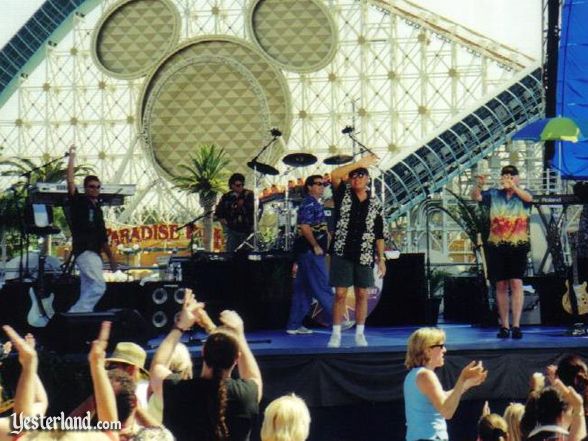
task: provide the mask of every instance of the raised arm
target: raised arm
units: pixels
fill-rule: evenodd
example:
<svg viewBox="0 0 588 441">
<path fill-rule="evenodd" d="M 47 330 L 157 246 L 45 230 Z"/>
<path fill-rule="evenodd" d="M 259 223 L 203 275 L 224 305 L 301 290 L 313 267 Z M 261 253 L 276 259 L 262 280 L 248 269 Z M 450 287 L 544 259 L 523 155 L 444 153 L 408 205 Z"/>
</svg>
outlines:
<svg viewBox="0 0 588 441">
<path fill-rule="evenodd" d="M 333 189 L 337 189 L 341 183 L 341 182 L 346 180 L 349 172 L 359 167 L 363 167 L 367 168 L 372 165 L 376 164 L 379 159 L 376 155 L 370 154 L 353 163 L 343 165 L 331 171 L 331 182 Z"/>
<path fill-rule="evenodd" d="M 152 360 L 150 371 L 150 385 L 154 394 L 160 397 L 163 397 L 163 382 L 171 373 L 169 365 L 176 346 L 180 340 L 183 332 L 187 331 L 196 323 L 202 326 L 202 316 L 206 315 L 207 319 L 211 322 L 204 310 L 204 304 L 197 302 L 191 289 L 185 289 L 184 301 L 182 309 L 175 325 L 162 342 L 158 348 Z M 208 333 L 213 330 L 204 326 Z"/>
<path fill-rule="evenodd" d="M 76 190 L 75 177 L 75 165 L 76 149 L 75 145 L 71 145 L 69 151 L 67 171 L 67 179 L 68 193 L 73 196 Z"/>
<path fill-rule="evenodd" d="M 31 416 L 35 415 L 35 399 L 38 376 L 37 378 L 38 358 L 37 353 L 33 345 L 28 341 L 22 338 L 12 327 L 5 325 L 3 329 L 10 339 L 18 353 L 18 359 L 21 366 L 21 371 L 16 389 L 14 401 L 14 409 L 15 413 L 21 413 L 25 416 Z"/>
<path fill-rule="evenodd" d="M 238 367 L 240 377 L 255 382 L 258 388 L 258 392 L 257 401 L 260 402 L 263 389 L 263 384 L 260 370 L 255 358 L 250 349 L 245 337 L 243 320 L 241 318 L 235 311 L 226 310 L 220 313 L 220 320 L 224 325 L 233 330 L 236 334 L 240 352 Z"/>
<path fill-rule="evenodd" d="M 431 402 L 435 408 L 444 418 L 448 420 L 452 418 L 464 393 L 471 387 L 479 385 L 486 379 L 487 373 L 483 368 L 482 364 L 473 361 L 462 370 L 454 388 L 448 392 L 444 391 L 437 377 L 433 371 L 428 369 L 422 370 L 417 377 L 416 383 L 419 389 Z"/>
<path fill-rule="evenodd" d="M 476 177 L 476 181 L 472 189 L 471 194 L 471 199 L 475 201 L 480 202 L 482 201 L 482 188 L 486 182 L 486 177 L 481 175 Z"/>
<path fill-rule="evenodd" d="M 105 320 L 101 325 L 100 331 L 97 339 L 93 341 L 90 352 L 88 357 L 89 361 L 97 413 L 98 420 L 111 422 L 118 421 L 118 413 L 116 403 L 116 399 L 114 391 L 105 368 L 105 357 L 111 326 L 111 322 Z"/>
</svg>

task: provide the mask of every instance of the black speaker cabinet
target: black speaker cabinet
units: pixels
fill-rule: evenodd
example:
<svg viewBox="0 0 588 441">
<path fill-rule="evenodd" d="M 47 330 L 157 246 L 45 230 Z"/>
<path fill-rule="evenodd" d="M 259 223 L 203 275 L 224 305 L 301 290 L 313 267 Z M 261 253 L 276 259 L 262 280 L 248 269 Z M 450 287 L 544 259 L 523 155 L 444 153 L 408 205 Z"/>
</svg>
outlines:
<svg viewBox="0 0 588 441">
<path fill-rule="evenodd" d="M 379 302 L 368 318 L 368 324 L 372 326 L 392 326 L 401 325 L 424 324 L 430 321 L 425 281 L 425 261 L 423 253 L 404 253 L 397 259 L 393 259 L 386 262 L 387 269 Z"/>
<path fill-rule="evenodd" d="M 128 309 L 113 309 L 108 311 L 87 313 L 58 313 L 49 322 L 42 335 L 42 343 L 48 349 L 61 353 L 88 352 L 92 341 L 97 338 L 101 323 L 105 321 L 112 321 L 108 352 L 112 350 L 119 341 L 128 341 L 143 345 L 147 343 L 147 328 L 144 319 L 136 310 Z"/>
</svg>

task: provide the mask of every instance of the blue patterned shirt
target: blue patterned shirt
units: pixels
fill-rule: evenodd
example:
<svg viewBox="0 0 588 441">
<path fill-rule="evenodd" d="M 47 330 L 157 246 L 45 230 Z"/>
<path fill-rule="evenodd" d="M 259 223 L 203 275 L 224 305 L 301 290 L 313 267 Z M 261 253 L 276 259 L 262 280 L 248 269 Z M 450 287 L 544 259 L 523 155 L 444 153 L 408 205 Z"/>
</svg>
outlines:
<svg viewBox="0 0 588 441">
<path fill-rule="evenodd" d="M 300 225 L 305 224 L 310 226 L 313 232 L 315 238 L 323 250 L 326 251 L 328 243 L 328 232 L 326 219 L 323 206 L 314 196 L 307 195 L 303 200 L 298 210 L 297 214 L 298 236 L 294 245 L 294 251 L 300 253 L 306 252 L 311 249 L 310 243 L 301 235 Z"/>
</svg>

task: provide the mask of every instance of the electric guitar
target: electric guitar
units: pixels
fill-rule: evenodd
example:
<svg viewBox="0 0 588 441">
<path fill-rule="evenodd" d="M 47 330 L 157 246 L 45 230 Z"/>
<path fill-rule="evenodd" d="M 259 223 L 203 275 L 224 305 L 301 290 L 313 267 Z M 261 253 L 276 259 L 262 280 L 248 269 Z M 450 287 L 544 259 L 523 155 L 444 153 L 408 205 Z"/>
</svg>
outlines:
<svg viewBox="0 0 588 441">
<path fill-rule="evenodd" d="M 581 285 L 574 283 L 578 281 L 577 266 L 574 262 L 577 262 L 577 251 L 576 247 L 572 247 L 572 263 L 568 268 L 567 275 L 567 279 L 565 283 L 566 291 L 562 297 L 562 308 L 568 313 L 575 316 L 587 314 L 588 312 L 588 305 L 587 282 L 585 282 Z"/>
<path fill-rule="evenodd" d="M 45 327 L 48 323 L 55 313 L 53 306 L 54 294 L 50 293 L 48 296 L 45 291 L 44 275 L 45 271 L 44 271 L 46 256 L 43 245 L 39 255 L 37 281 L 29 290 L 29 295 L 31 302 L 31 308 L 27 315 L 27 321 L 31 327 Z"/>
</svg>

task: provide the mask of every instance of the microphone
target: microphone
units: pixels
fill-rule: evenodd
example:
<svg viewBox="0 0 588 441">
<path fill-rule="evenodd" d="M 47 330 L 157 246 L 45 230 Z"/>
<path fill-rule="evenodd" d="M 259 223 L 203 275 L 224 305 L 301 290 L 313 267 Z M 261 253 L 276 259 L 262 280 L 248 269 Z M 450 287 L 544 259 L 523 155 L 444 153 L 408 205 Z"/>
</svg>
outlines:
<svg viewBox="0 0 588 441">
<path fill-rule="evenodd" d="M 354 130 L 355 129 L 351 126 L 347 126 L 342 130 L 342 134 L 349 134 L 353 132 Z"/>
<path fill-rule="evenodd" d="M 70 153 L 69 152 L 65 152 L 64 157 L 63 155 L 64 158 L 69 157 Z"/>
<path fill-rule="evenodd" d="M 279 137 L 282 136 L 282 132 L 278 129 L 276 128 L 272 128 L 270 131 L 271 135 L 275 137 Z"/>
</svg>

